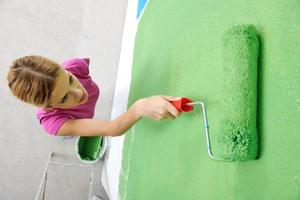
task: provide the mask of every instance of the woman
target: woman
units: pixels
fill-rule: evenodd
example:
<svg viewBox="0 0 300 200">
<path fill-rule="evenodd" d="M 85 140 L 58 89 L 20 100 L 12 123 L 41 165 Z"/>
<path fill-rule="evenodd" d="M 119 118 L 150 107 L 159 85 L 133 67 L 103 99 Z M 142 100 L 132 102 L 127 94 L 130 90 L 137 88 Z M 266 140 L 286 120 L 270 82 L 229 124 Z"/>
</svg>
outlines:
<svg viewBox="0 0 300 200">
<path fill-rule="evenodd" d="M 147 117 L 154 120 L 169 119 L 174 119 L 180 114 L 170 102 L 178 99 L 178 97 L 164 96 L 153 96 L 146 98 L 139 99 L 124 113 L 116 119 L 112 121 L 108 121 L 99 119 L 93 119 L 95 106 L 100 92 L 98 87 L 89 74 L 89 59 L 75 58 L 66 61 L 61 65 L 45 57 L 32 55 L 16 59 L 10 67 L 7 78 L 9 87 L 14 95 L 22 101 L 29 103 L 38 107 L 37 113 L 37 117 L 40 123 L 47 132 L 52 135 L 63 136 L 71 135 L 86 136 L 118 136 L 123 134 L 142 117 Z"/>
</svg>

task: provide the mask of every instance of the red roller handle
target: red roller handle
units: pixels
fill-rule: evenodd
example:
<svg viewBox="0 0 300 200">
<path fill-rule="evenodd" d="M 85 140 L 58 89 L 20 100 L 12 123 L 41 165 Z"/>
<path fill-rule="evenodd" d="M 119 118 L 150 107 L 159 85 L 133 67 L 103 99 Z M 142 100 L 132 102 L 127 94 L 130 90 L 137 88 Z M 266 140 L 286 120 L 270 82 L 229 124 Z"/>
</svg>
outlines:
<svg viewBox="0 0 300 200">
<path fill-rule="evenodd" d="M 180 112 L 188 112 L 193 111 L 193 105 L 187 105 L 185 104 L 193 102 L 192 100 L 184 97 L 183 97 L 178 100 L 174 101 L 170 101 L 171 104 Z"/>
</svg>

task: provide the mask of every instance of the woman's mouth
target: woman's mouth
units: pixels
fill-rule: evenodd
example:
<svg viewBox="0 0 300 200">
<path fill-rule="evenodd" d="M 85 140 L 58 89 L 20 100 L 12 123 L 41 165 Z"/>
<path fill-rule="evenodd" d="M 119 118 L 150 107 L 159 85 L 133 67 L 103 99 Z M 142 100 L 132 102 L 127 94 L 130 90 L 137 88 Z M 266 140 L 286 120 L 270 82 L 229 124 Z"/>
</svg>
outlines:
<svg viewBox="0 0 300 200">
<path fill-rule="evenodd" d="M 87 98 L 87 95 L 84 91 L 82 97 L 79 102 L 80 103 L 85 102 Z"/>
</svg>

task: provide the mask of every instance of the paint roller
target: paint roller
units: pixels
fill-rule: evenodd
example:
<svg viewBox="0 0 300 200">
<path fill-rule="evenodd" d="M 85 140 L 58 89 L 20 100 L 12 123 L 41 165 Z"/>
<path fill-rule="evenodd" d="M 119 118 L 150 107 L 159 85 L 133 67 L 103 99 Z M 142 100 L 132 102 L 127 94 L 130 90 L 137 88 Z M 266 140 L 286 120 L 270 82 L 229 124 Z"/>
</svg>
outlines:
<svg viewBox="0 0 300 200">
<path fill-rule="evenodd" d="M 199 105 L 202 111 L 208 154 L 213 160 L 220 161 L 242 161 L 255 159 L 257 157 L 258 141 L 256 122 L 257 102 L 257 63 L 259 51 L 259 41 L 254 25 L 238 25 L 235 26 L 225 33 L 223 40 L 224 44 L 224 70 L 223 74 L 224 78 L 222 86 L 222 93 L 223 99 L 221 99 L 220 125 L 221 129 L 220 145 L 222 149 L 220 157 L 216 157 L 212 152 L 207 114 L 205 105 L 203 101 L 194 102 L 190 99 L 184 97 L 176 101 L 170 101 L 176 109 L 181 112 L 188 112 L 192 111 L 195 105 Z"/>
</svg>

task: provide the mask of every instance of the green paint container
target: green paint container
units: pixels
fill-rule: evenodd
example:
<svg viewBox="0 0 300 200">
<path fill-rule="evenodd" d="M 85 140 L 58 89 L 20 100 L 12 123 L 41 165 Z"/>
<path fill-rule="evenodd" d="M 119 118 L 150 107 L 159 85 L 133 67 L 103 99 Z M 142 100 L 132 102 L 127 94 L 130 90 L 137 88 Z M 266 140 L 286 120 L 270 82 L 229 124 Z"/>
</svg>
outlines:
<svg viewBox="0 0 300 200">
<path fill-rule="evenodd" d="M 86 137 L 81 136 L 77 138 L 76 145 L 76 152 L 78 157 L 82 162 L 89 163 L 94 163 L 98 161 L 103 156 L 106 149 L 106 143 L 107 145 L 106 137 L 98 136 L 96 136 Z"/>
</svg>

